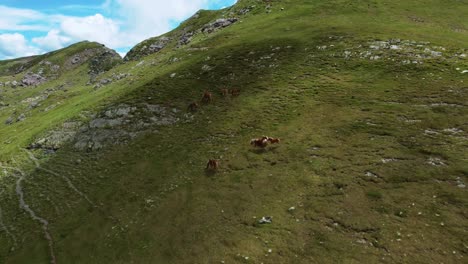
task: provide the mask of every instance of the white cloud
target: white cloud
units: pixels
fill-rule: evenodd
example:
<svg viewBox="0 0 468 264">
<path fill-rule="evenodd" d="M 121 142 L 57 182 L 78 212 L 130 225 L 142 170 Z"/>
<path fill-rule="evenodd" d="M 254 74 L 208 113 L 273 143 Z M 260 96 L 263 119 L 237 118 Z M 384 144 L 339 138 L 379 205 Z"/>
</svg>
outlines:
<svg viewBox="0 0 468 264">
<path fill-rule="evenodd" d="M 72 42 L 72 38 L 65 36 L 63 36 L 59 30 L 54 29 L 50 31 L 49 31 L 46 36 L 42 37 L 32 38 L 32 42 L 36 44 L 41 48 L 45 50 L 54 50 L 59 49 Z"/>
<path fill-rule="evenodd" d="M 43 31 L 48 29 L 42 22 L 38 24 L 38 21 L 44 21 L 45 15 L 39 12 L 33 10 L 27 9 L 23 9 L 13 8 L 5 6 L 0 5 L 0 30 L 9 31 L 17 31 L 34 30 Z"/>
<path fill-rule="evenodd" d="M 129 35 L 131 40 L 141 40 L 167 32 L 171 29 L 171 21 L 180 21 L 190 16 L 203 7 L 207 5 L 208 0 L 174 0 L 170 1 L 162 0 L 113 0 L 111 5 L 117 9 L 117 12 L 121 20 L 125 21 L 125 32 Z M 133 45 L 137 43 L 130 43 Z"/>
<path fill-rule="evenodd" d="M 3 34 L 3 42 L 0 46 L 0 59 L 15 56 L 26 56 L 35 52 L 56 50 L 74 42 L 85 40 L 94 41 L 104 44 L 110 48 L 117 49 L 121 52 L 148 38 L 162 34 L 172 29 L 174 22 L 179 22 L 189 17 L 200 9 L 209 7 L 214 4 L 219 5 L 231 0 L 102 0 L 102 5 L 86 6 L 79 6 L 80 10 L 91 10 L 96 9 L 96 14 L 84 17 L 72 16 L 67 16 L 60 14 L 47 14 L 28 9 L 13 8 L 0 5 L 0 31 L 13 32 L 26 31 L 47 32 L 47 34 L 30 39 L 30 45 L 22 34 Z M 71 9 L 70 5 L 56 8 L 58 10 Z M 6 39 L 12 39 L 9 45 Z"/>
<path fill-rule="evenodd" d="M 17 33 L 10 34 L 0 34 L 0 57 L 9 58 L 13 58 L 23 56 L 27 56 L 36 55 L 42 51 L 37 48 L 29 46 L 25 37 L 21 34 Z"/>
<path fill-rule="evenodd" d="M 119 26 L 117 22 L 111 19 L 107 18 L 100 14 L 97 14 L 93 16 L 83 17 L 65 17 L 60 24 L 60 29 L 62 34 L 76 41 L 83 40 L 95 41 L 115 48 L 119 46 L 123 41 L 119 37 L 120 33 L 121 34 Z"/>
</svg>

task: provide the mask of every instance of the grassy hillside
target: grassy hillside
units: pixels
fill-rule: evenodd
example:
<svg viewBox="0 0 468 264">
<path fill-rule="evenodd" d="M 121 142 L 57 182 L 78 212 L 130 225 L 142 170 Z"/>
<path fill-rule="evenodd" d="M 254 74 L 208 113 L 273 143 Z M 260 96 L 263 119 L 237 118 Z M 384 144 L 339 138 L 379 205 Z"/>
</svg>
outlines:
<svg viewBox="0 0 468 264">
<path fill-rule="evenodd" d="M 414 1 L 253 1 L 243 1 L 225 10 L 200 12 L 166 36 L 164 46 L 147 53 L 143 47 L 159 43 L 160 37 L 148 40 L 136 46 L 124 62 L 98 75 L 90 85 L 89 63 L 63 71 L 54 79 L 34 87 L 1 87 L 0 100 L 9 106 L 0 106 L 0 246 L 0 263 L 359 263 L 464 263 L 468 255 L 468 225 L 466 184 L 468 175 L 467 73 L 468 23 L 464 17 L 468 10 L 467 1 L 418 0 Z M 281 138 L 281 143 L 262 150 L 249 146 L 250 139 L 263 135 Z M 205 90 L 213 92 L 213 103 L 204 104 L 195 112 L 186 111 L 189 104 L 200 100 Z M 201 30 L 218 19 L 235 18 L 237 22 L 209 33 Z M 220 168 L 217 172 L 205 171 L 206 161 L 220 159 Z M 28 98 L 40 97 L 51 88 L 57 88 L 32 109 Z M 236 97 L 221 95 L 220 88 L 241 88 L 241 94 Z M 26 112 L 26 119 L 7 125 L 2 121 Z M 181 45 L 179 40 L 188 31 L 194 32 L 189 42 Z M 259 224 L 262 216 L 272 216 L 272 224 Z M 12 75 L 0 76 L 0 82 L 12 80 Z"/>
</svg>

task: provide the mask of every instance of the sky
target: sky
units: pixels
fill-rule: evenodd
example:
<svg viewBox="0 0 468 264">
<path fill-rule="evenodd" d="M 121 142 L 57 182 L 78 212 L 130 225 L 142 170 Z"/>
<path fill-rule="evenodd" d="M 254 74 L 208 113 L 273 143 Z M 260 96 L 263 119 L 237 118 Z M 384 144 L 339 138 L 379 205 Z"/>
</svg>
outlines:
<svg viewBox="0 0 468 264">
<path fill-rule="evenodd" d="M 220 9 L 234 4 L 237 0 L 62 0 L 58 1 L 46 0 L 0 0 L 0 60 L 41 54 L 64 47 L 83 40 L 94 41 L 104 44 L 123 55 L 136 44 L 148 38 L 160 35 L 173 29 L 200 9 Z"/>
</svg>

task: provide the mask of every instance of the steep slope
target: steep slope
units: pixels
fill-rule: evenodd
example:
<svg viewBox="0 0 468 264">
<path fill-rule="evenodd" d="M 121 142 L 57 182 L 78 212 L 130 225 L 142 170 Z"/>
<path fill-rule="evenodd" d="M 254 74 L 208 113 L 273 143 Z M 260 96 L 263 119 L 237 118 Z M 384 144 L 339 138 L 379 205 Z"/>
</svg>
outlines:
<svg viewBox="0 0 468 264">
<path fill-rule="evenodd" d="M 5 160 L 10 155 L 17 153 L 18 146 L 24 146 L 35 136 L 49 129 L 80 112 L 83 108 L 73 106 L 73 102 L 88 101 L 95 95 L 89 93 L 93 88 L 96 76 L 107 71 L 123 60 L 116 52 L 105 47 L 101 44 L 93 42 L 81 42 L 66 48 L 39 56 L 2 62 L 0 80 L 0 131 L 2 147 L 0 151 L 0 159 Z"/>
<path fill-rule="evenodd" d="M 396 263 L 463 262 L 467 254 L 467 137 L 467 68 L 467 22 L 462 17 L 468 10 L 467 3 L 430 0 L 408 1 L 337 1 L 240 1 L 233 7 L 218 11 L 200 12 L 171 33 L 138 44 L 122 63 L 95 77 L 96 84 L 86 86 L 83 77 L 68 89 L 77 89 L 73 96 L 61 96 L 61 105 L 46 112 L 33 112 L 23 121 L 8 126 L 0 124 L 2 144 L 0 165 L 3 171 L 0 187 L 0 263 L 231 263 Z M 281 142 L 261 150 L 249 145 L 250 139 L 263 135 L 281 138 Z M 189 104 L 200 100 L 205 90 L 213 92 L 213 101 L 194 112 L 186 111 Z M 56 82 L 71 82 L 90 71 L 84 65 L 82 71 L 63 74 Z M 207 160 L 220 159 L 220 169 L 215 172 L 204 170 Z M 221 88 L 241 88 L 240 96 L 222 96 Z M 11 114 L 12 109 L 0 110 L 2 121 Z M 272 223 L 260 224 L 262 216 L 272 216 Z M 14 102 L 7 89 L 6 102 Z"/>
</svg>

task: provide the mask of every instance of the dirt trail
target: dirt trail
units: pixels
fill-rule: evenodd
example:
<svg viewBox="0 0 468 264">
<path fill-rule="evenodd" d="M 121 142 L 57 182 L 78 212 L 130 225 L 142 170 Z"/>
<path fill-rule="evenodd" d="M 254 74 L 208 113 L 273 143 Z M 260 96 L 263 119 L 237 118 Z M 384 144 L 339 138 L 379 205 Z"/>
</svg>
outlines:
<svg viewBox="0 0 468 264">
<path fill-rule="evenodd" d="M 29 214 L 32 219 L 36 221 L 41 223 L 45 238 L 48 242 L 50 254 L 51 262 L 53 264 L 57 264 L 56 259 L 54 251 L 54 243 L 48 227 L 49 223 L 47 220 L 37 215 L 25 201 L 24 198 L 24 194 L 21 183 L 26 178 L 27 174 L 20 169 L 16 167 L 0 166 L 3 169 L 17 172 L 21 176 L 19 176 L 14 173 L 11 174 L 17 178 L 15 191 L 19 199 L 19 206 Z"/>
<path fill-rule="evenodd" d="M 61 178 L 66 181 L 66 182 L 70 189 L 71 189 L 76 193 L 83 198 L 90 204 L 95 207 L 97 207 L 96 204 L 91 201 L 87 196 L 87 195 L 82 192 L 73 184 L 69 178 L 63 175 L 57 173 L 53 171 L 41 167 L 38 160 L 31 151 L 25 150 L 26 151 L 28 155 L 30 160 L 35 164 L 36 168 L 37 169 Z"/>
</svg>

